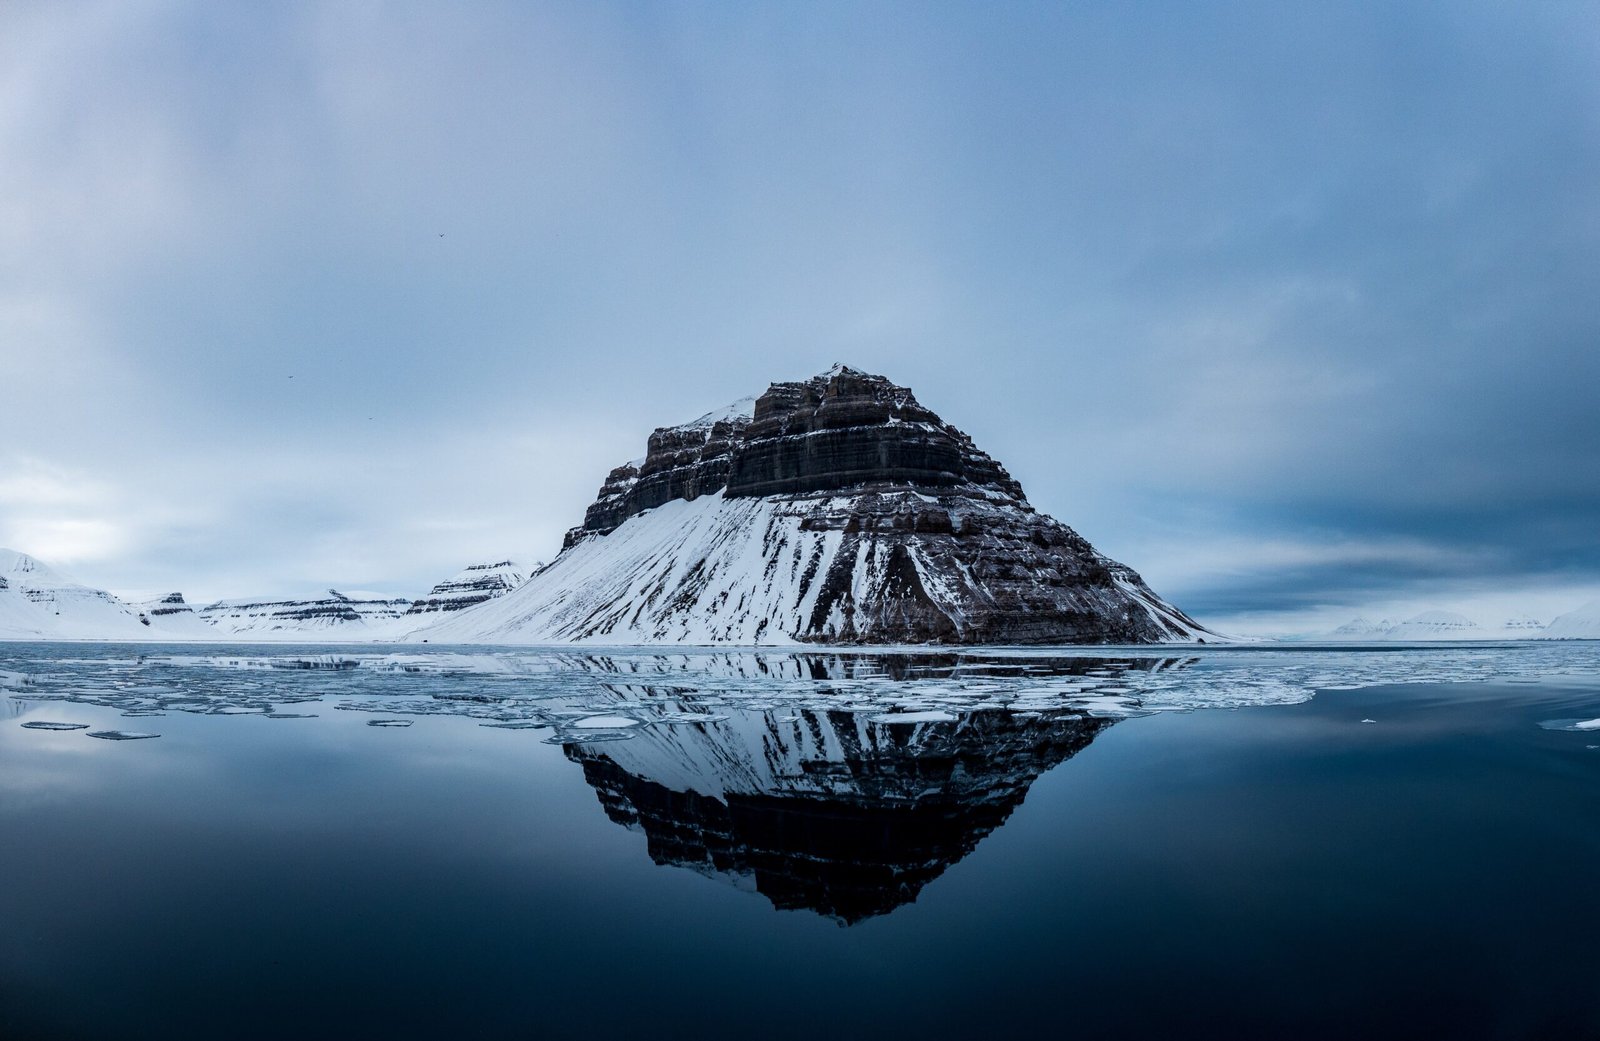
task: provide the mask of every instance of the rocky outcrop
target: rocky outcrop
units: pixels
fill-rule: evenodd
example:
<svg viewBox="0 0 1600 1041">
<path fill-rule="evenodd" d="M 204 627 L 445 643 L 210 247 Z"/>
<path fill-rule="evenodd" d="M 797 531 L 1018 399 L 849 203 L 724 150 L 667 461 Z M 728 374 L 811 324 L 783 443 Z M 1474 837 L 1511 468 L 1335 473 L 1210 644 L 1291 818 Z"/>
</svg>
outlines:
<svg viewBox="0 0 1600 1041">
<path fill-rule="evenodd" d="M 427 633 L 436 640 L 531 642 L 577 641 L 710 643 L 1139 643 L 1213 638 L 1210 632 L 1153 593 L 1136 572 L 1102 555 L 1071 528 L 1033 509 L 1017 481 L 968 437 L 886 378 L 839 367 L 806 381 L 774 384 L 757 399 L 650 435 L 645 457 L 613 470 L 556 561 L 519 590 Z"/>
<path fill-rule="evenodd" d="M 717 492 L 727 485 L 735 451 L 749 425 L 756 399 L 746 399 L 684 425 L 656 429 L 648 439 L 646 456 L 611 470 L 595 502 L 587 509 L 583 526 L 568 533 L 564 546 L 569 546 L 587 535 L 607 533 L 635 515 L 677 499 L 691 501 L 701 496 Z"/>
<path fill-rule="evenodd" d="M 181 592 L 175 592 L 140 605 L 142 612 L 149 617 L 162 618 L 194 615 L 195 613 Z"/>
<path fill-rule="evenodd" d="M 449 579 L 434 586 L 427 595 L 411 603 L 405 614 L 411 616 L 445 614 L 465 609 L 507 594 L 522 584 L 540 565 L 535 565 L 531 570 L 509 560 L 490 563 L 473 564 Z"/>
</svg>

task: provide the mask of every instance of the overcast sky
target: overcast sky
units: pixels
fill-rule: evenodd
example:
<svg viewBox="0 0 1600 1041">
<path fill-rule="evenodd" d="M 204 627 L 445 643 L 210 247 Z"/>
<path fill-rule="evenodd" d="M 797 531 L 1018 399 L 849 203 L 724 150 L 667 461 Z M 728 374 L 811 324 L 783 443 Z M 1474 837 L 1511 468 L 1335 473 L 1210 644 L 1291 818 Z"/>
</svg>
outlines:
<svg viewBox="0 0 1600 1041">
<path fill-rule="evenodd" d="M 117 592 L 182 590 L 193 600 L 350 587 L 415 595 L 472 560 L 551 558 L 612 465 L 641 453 L 649 430 L 840 362 L 889 375 L 1011 468 L 1033 500 L 1205 620 L 1251 631 L 1337 624 L 1355 614 L 1442 608 L 1551 615 L 1600 594 L 1600 24 L 1592 1 L 1564 4 L 583 3 L 9 3 L 0 13 L 0 541 Z"/>
</svg>

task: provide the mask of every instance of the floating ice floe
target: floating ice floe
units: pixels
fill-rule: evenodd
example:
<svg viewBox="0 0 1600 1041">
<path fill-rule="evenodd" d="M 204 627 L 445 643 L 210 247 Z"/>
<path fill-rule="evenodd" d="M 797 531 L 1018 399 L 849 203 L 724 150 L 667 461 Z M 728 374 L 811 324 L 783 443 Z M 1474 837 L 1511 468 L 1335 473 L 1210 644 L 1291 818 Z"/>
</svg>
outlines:
<svg viewBox="0 0 1600 1041">
<path fill-rule="evenodd" d="M 393 728 L 398 728 L 409 727 L 413 724 L 414 720 L 386 719 L 367 720 L 368 727 Z"/>
<path fill-rule="evenodd" d="M 566 727 L 573 729 L 615 730 L 630 728 L 642 725 L 642 720 L 628 716 L 614 715 L 589 715 L 564 723 Z"/>
<path fill-rule="evenodd" d="M 464 717 L 505 730 L 552 728 L 561 742 L 623 739 L 599 734 L 722 723 L 731 714 L 758 713 L 789 724 L 818 712 L 856 714 L 894 727 L 968 719 L 973 713 L 1004 712 L 1027 719 L 1062 711 L 1113 719 L 1157 712 L 1297 703 L 1319 691 L 1398 683 L 1484 682 L 1600 675 L 1600 644 L 1575 642 L 1517 646 L 1403 648 L 1379 652 L 1345 649 L 1187 649 L 1180 655 L 1148 648 L 821 650 L 536 650 L 475 653 L 440 651 L 309 656 L 303 653 L 232 655 L 171 653 L 131 657 L 75 655 L 35 660 L 29 682 L 3 694 L 14 707 L 50 701 L 106 707 L 135 718 L 173 713 L 301 718 L 312 713 L 285 711 L 306 703 L 404 722 L 423 715 Z"/>
<path fill-rule="evenodd" d="M 151 733 L 113 730 L 105 731 L 92 731 L 87 734 L 88 737 L 114 741 L 123 741 L 149 739 L 157 738 L 162 735 Z"/>
<path fill-rule="evenodd" d="M 903 725 L 938 722 L 952 722 L 959 718 L 955 714 L 941 710 L 926 710 L 894 713 L 884 713 L 868 717 L 870 722 L 891 725 Z"/>
<path fill-rule="evenodd" d="M 71 731 L 87 729 L 90 724 L 65 722 L 43 721 L 31 721 L 21 724 L 23 728 L 48 731 Z"/>
<path fill-rule="evenodd" d="M 637 735 L 637 729 L 621 730 L 559 731 L 544 740 L 545 744 L 568 745 L 626 741 L 634 739 Z"/>
<path fill-rule="evenodd" d="M 1547 730 L 1587 732 L 1600 731 L 1600 719 L 1556 719 L 1543 721 L 1538 725 Z"/>
</svg>

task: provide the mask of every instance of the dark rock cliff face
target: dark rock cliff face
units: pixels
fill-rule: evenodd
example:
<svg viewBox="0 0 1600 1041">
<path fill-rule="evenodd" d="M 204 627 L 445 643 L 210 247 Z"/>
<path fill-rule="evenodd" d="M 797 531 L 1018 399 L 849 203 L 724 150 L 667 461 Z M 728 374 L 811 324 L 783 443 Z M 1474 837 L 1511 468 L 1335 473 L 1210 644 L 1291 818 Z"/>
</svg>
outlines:
<svg viewBox="0 0 1600 1041">
<path fill-rule="evenodd" d="M 740 765 L 756 755 L 774 761 L 774 781 L 756 790 L 727 790 L 714 776 L 702 779 L 708 794 L 671 787 L 652 777 L 650 766 L 616 758 L 602 746 L 568 745 L 566 756 L 579 764 L 610 820 L 645 834 L 649 854 L 656 863 L 749 882 L 778 909 L 806 909 L 849 926 L 914 901 L 921 889 L 970 852 L 1020 805 L 1034 779 L 1083 749 L 1113 721 L 1066 713 L 1024 719 L 1005 712 L 977 712 L 956 723 L 928 724 L 922 728 L 870 726 L 865 733 L 849 713 L 805 713 L 796 724 L 809 733 L 829 734 L 833 755 L 799 756 L 786 747 L 781 728 L 764 735 L 762 748 L 737 731 L 711 726 L 707 735 L 721 751 L 718 761 Z M 682 776 L 689 763 L 672 763 L 667 751 L 658 771 L 665 776 Z"/>
<path fill-rule="evenodd" d="M 752 404 L 754 412 L 653 431 L 643 463 L 614 468 L 571 541 L 584 534 L 609 532 L 631 517 L 675 499 L 690 500 L 722 490 L 727 497 L 789 495 L 850 489 L 903 487 L 942 491 L 962 489 L 1017 503 L 1027 502 L 1020 485 L 966 435 L 918 403 L 911 391 L 880 377 L 840 366 L 808 381 L 774 384 Z"/>
<path fill-rule="evenodd" d="M 806 381 L 774 384 L 749 407 L 652 433 L 644 460 L 613 469 L 581 526 L 568 533 L 565 550 L 609 534 L 631 519 L 677 499 L 690 501 L 720 492 L 724 502 L 772 501 L 784 517 L 798 518 L 798 532 L 839 537 L 796 540 L 774 526 L 767 534 L 768 590 L 788 580 L 791 616 L 773 608 L 763 620 L 729 626 L 761 642 L 779 624 L 794 639 L 850 643 L 1130 643 L 1200 639 L 1213 635 L 1151 591 L 1134 571 L 1102 555 L 1071 528 L 1034 510 L 1017 481 L 969 438 L 884 377 L 840 367 Z M 761 593 L 729 588 L 719 601 L 759 613 Z M 584 624 L 606 634 L 623 622 L 599 605 Z M 705 604 L 704 589 L 681 587 L 676 602 Z M 719 570 L 713 560 L 702 569 L 708 575 Z"/>
<path fill-rule="evenodd" d="M 882 378 L 843 368 L 803 383 L 775 384 L 755 402 L 754 416 L 732 461 L 727 487 L 729 497 L 795 494 L 884 485 L 931 489 L 980 488 L 1016 501 L 1024 501 L 1022 489 L 999 464 L 977 449 L 969 437 L 920 405 L 909 390 Z"/>
</svg>

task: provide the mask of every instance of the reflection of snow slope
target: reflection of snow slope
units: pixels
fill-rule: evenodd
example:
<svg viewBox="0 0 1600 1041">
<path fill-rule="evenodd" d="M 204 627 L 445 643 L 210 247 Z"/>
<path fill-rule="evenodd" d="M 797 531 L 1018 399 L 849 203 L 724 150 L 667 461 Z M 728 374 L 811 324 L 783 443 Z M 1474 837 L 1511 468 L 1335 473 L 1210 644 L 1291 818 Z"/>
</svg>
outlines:
<svg viewBox="0 0 1600 1041">
<path fill-rule="evenodd" d="M 957 721 L 886 724 L 847 712 L 791 714 L 741 712 L 716 723 L 651 727 L 629 742 L 568 746 L 568 756 L 580 764 L 611 820 L 643 832 L 656 863 L 686 867 L 763 893 L 779 908 L 805 908 L 849 924 L 902 906 L 1010 816 L 1037 775 L 1080 751 L 1111 721 L 1070 714 L 1024 718 L 1001 712 L 977 713 Z"/>
</svg>

